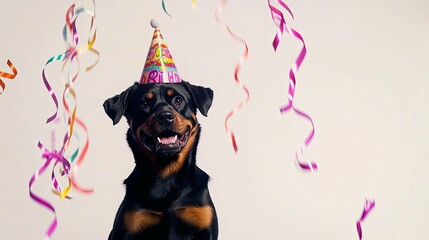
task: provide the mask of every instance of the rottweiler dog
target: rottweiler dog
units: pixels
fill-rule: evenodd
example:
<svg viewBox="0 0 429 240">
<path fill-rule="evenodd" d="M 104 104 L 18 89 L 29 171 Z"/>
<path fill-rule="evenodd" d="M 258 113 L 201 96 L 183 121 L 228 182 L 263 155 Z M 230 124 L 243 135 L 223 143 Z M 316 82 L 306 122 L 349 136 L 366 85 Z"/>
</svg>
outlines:
<svg viewBox="0 0 429 240">
<path fill-rule="evenodd" d="M 124 115 L 129 125 L 126 138 L 134 156 L 135 168 L 125 181 L 126 193 L 116 215 L 108 240 L 216 240 L 218 236 L 218 225 L 216 211 L 208 190 L 209 175 L 196 166 L 196 153 L 201 129 L 196 116 L 197 109 L 206 117 L 213 100 L 213 91 L 208 88 L 193 85 L 187 82 L 175 83 L 143 84 L 136 83 L 120 94 L 106 100 L 103 105 L 106 113 L 116 125 Z"/>
</svg>

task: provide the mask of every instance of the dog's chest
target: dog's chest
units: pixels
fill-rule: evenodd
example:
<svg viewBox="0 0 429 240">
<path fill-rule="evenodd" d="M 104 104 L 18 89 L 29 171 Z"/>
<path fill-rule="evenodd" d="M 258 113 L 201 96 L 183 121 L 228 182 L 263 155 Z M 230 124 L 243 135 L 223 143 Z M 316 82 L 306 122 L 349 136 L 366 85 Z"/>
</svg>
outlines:
<svg viewBox="0 0 429 240">
<path fill-rule="evenodd" d="M 179 192 L 177 185 L 177 180 L 169 179 L 159 179 L 154 182 L 154 184 L 150 188 L 148 192 L 149 199 L 156 201 L 169 202 L 171 202 L 178 198 Z"/>
</svg>

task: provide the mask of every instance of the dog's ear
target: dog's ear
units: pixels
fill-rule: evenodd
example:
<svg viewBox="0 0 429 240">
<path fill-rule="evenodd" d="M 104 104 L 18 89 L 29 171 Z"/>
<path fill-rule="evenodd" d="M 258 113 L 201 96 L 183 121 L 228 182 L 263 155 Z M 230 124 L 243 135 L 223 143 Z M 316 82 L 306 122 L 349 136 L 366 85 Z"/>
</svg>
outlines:
<svg viewBox="0 0 429 240">
<path fill-rule="evenodd" d="M 187 82 L 183 81 L 184 85 L 190 94 L 194 103 L 202 114 L 203 115 L 207 117 L 208 110 L 209 110 L 212 104 L 213 99 L 214 95 L 213 91 L 209 88 L 198 86 L 193 85 Z"/>
<path fill-rule="evenodd" d="M 113 123 L 113 125 L 116 125 L 120 120 L 124 114 L 126 110 L 128 103 L 129 100 L 132 95 L 137 88 L 139 83 L 135 83 L 135 84 L 124 91 L 120 94 L 112 97 L 108 99 L 104 102 L 103 106 L 107 115 L 112 119 Z"/>
</svg>

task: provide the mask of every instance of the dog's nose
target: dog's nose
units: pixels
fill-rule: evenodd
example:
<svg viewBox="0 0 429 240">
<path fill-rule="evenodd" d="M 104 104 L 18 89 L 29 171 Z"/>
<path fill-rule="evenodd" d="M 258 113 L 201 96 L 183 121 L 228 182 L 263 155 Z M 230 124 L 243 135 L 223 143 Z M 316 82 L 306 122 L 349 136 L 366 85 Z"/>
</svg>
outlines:
<svg viewBox="0 0 429 240">
<path fill-rule="evenodd" d="M 173 122 L 175 118 L 173 113 L 169 111 L 161 111 L 157 113 L 155 117 L 156 121 L 161 124 L 168 124 Z"/>
</svg>

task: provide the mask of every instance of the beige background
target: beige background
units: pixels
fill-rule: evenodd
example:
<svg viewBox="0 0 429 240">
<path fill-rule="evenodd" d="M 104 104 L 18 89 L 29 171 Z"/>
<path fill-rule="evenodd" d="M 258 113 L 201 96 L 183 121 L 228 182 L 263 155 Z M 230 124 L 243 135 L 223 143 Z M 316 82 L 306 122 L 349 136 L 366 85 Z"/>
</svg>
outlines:
<svg viewBox="0 0 429 240">
<path fill-rule="evenodd" d="M 296 105 L 311 114 L 316 124 L 316 137 L 304 157 L 319 163 L 320 171 L 313 174 L 302 173 L 293 162 L 294 151 L 309 131 L 309 124 L 292 113 L 281 115 L 277 108 L 286 101 L 288 70 L 300 49 L 300 41 L 285 35 L 276 54 L 270 45 L 277 30 L 272 22 L 266 1 L 243 0 L 229 1 L 221 18 L 249 43 L 250 51 L 249 59 L 242 69 L 241 78 L 251 90 L 250 103 L 231 120 L 231 127 L 235 131 L 240 151 L 235 155 L 223 126 L 224 117 L 245 96 L 233 80 L 233 69 L 244 48 L 215 23 L 213 14 L 217 1 L 198 1 L 198 11 L 191 10 L 191 0 L 176 1 L 166 0 L 172 19 L 162 12 L 161 0 L 145 1 L 97 1 L 98 38 L 94 47 L 101 52 L 100 62 L 93 71 L 81 74 L 76 85 L 78 96 L 78 114 L 88 125 L 91 141 L 88 158 L 80 170 L 80 184 L 95 187 L 96 193 L 90 197 L 72 193 L 73 201 L 60 201 L 50 193 L 49 174 L 45 174 L 33 189 L 56 205 L 60 224 L 53 239 L 106 239 L 124 192 L 121 182 L 133 168 L 133 159 L 125 141 L 126 121 L 114 127 L 101 106 L 104 100 L 120 92 L 139 79 L 153 31 L 149 25 L 150 18 L 160 18 L 162 32 L 183 78 L 195 84 L 211 87 L 215 92 L 215 101 L 207 119 L 200 115 L 203 130 L 198 155 L 198 165 L 212 176 L 210 189 L 218 211 L 221 240 L 256 239 L 333 240 L 358 239 L 355 224 L 362 211 L 365 198 L 376 198 L 376 207 L 363 224 L 364 239 L 417 240 L 428 239 L 429 165 L 429 108 L 429 74 L 427 70 L 429 61 L 429 2 L 421 0 L 404 1 L 382 0 L 341 1 L 337 0 L 305 1 L 288 1 L 297 20 L 288 19 L 288 23 L 304 35 L 308 49 L 308 55 L 297 76 Z M 41 80 L 42 67 L 50 57 L 65 50 L 61 34 L 66 10 L 72 1 L 37 0 L 2 1 L 1 5 L 0 70 L 7 70 L 6 60 L 11 59 L 20 73 L 14 82 L 5 78 L 6 90 L 0 97 L 0 226 L 2 239 L 40 239 L 52 218 L 50 213 L 33 202 L 28 195 L 28 181 L 36 169 L 41 166 L 40 152 L 36 145 L 39 139 L 49 145 L 50 126 L 43 124 L 54 111 L 54 106 Z M 61 92 L 60 63 L 52 63 L 46 71 L 57 92 Z M 83 17 L 79 23 L 83 43 L 86 38 L 89 17 Z M 92 54 L 81 56 L 82 65 L 87 65 L 95 59 Z"/>
</svg>

